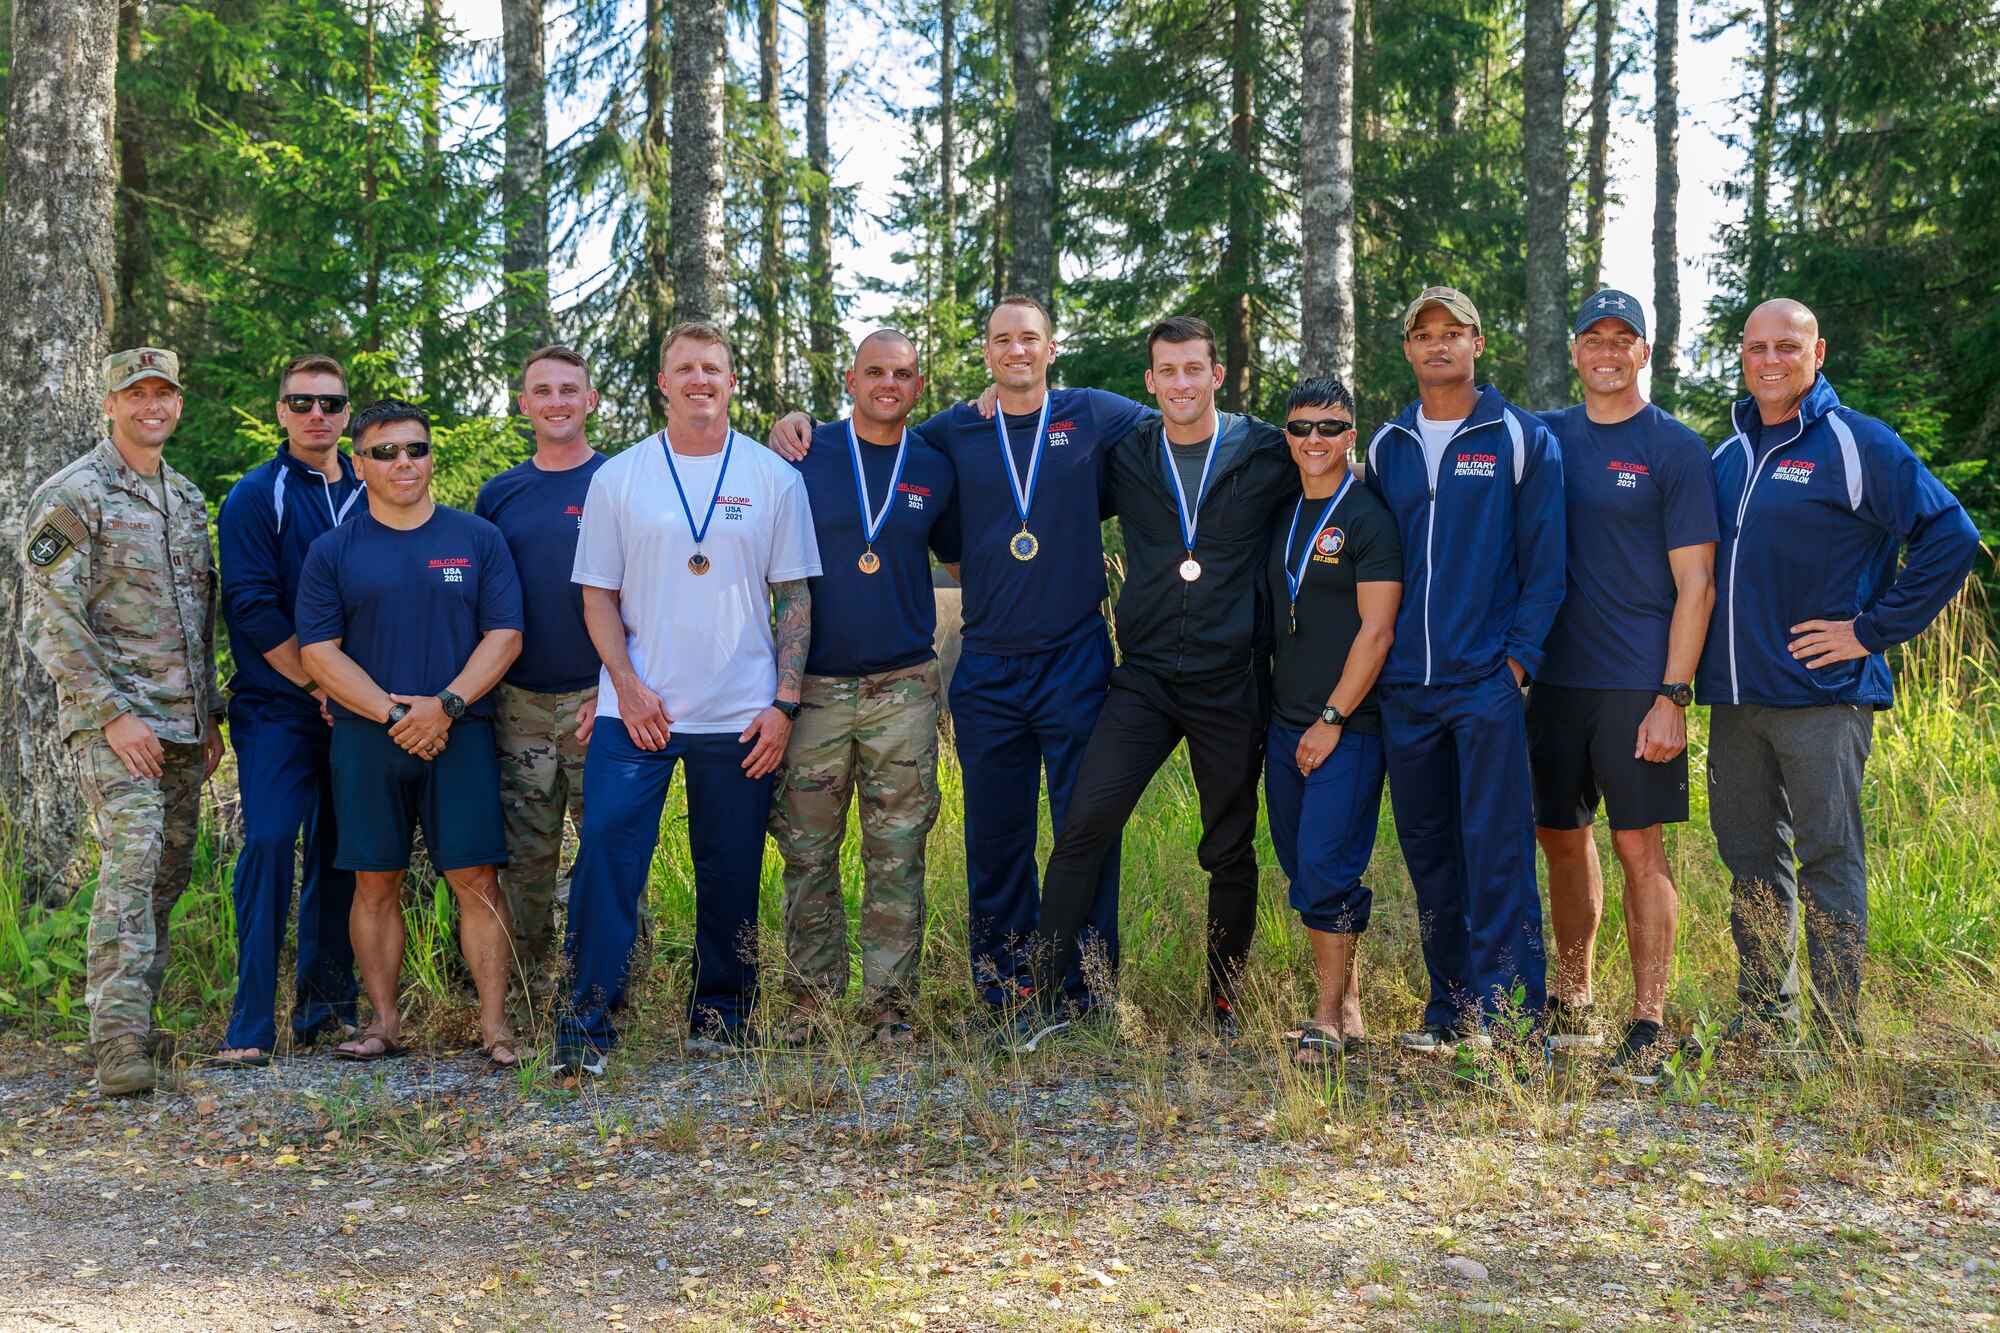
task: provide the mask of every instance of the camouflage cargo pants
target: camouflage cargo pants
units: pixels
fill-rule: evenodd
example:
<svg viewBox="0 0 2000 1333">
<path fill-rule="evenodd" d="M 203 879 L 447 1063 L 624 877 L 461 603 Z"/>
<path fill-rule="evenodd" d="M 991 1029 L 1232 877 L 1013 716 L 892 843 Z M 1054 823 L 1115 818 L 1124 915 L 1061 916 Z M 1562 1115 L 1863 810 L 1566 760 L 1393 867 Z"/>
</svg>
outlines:
<svg viewBox="0 0 2000 1333">
<path fill-rule="evenodd" d="M 126 1034 L 145 1040 L 151 1028 L 153 1007 L 169 961 L 169 915 L 189 884 L 200 813 L 203 761 L 201 746 L 166 742 L 160 778 L 134 778 L 107 744 L 101 731 L 86 731 L 70 737 L 69 747 L 102 850 L 88 931 L 86 999 L 92 1045 Z"/>
<path fill-rule="evenodd" d="M 792 730 L 773 806 L 772 831 L 782 856 L 788 985 L 796 995 L 844 995 L 850 975 L 847 923 L 839 871 L 850 794 L 858 789 L 863 885 L 860 931 L 864 993 L 883 1004 L 908 1009 L 916 996 L 925 922 L 925 846 L 940 805 L 937 779 L 939 672 L 935 661 L 865 677 L 805 677 L 802 693 L 803 710 Z"/>
<path fill-rule="evenodd" d="M 581 830 L 585 747 L 576 737 L 578 707 L 596 697 L 596 688 L 564 693 L 536 693 L 501 683 L 495 691 L 495 741 L 499 766 L 508 864 L 499 873 L 514 921 L 516 972 L 526 974 L 531 1000 L 540 1001 L 553 994 L 554 982 L 549 968 L 555 950 L 554 909 L 563 875 L 562 857 L 565 815 Z"/>
</svg>

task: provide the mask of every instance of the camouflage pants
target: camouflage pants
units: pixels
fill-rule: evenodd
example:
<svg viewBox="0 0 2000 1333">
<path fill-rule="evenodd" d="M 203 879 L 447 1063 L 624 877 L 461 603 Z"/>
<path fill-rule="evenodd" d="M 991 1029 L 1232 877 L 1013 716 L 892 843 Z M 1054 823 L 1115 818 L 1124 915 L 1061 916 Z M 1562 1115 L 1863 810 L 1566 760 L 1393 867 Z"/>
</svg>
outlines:
<svg viewBox="0 0 2000 1333">
<path fill-rule="evenodd" d="M 773 806 L 772 831 L 783 860 L 787 985 L 798 995 L 841 996 L 849 980 L 847 925 L 839 868 L 851 791 L 859 790 L 863 890 L 860 930 L 864 993 L 906 1010 L 915 1000 L 925 924 L 925 845 L 941 804 L 937 780 L 939 672 L 935 662 L 864 677 L 805 677 L 801 713 L 792 730 Z"/>
<path fill-rule="evenodd" d="M 561 882 L 565 814 L 581 830 L 585 747 L 576 737 L 577 712 L 582 703 L 596 697 L 595 687 L 575 692 L 539 694 L 501 683 L 495 694 L 495 741 L 499 767 L 508 864 L 500 870 L 500 881 L 513 916 L 516 968 L 526 973 L 531 998 L 541 1000 L 554 992 L 549 966 L 555 948 L 554 911 Z"/>
<path fill-rule="evenodd" d="M 91 812 L 102 851 L 88 931 L 86 997 L 92 1045 L 126 1034 L 145 1039 L 151 1029 L 153 1007 L 169 961 L 169 917 L 189 882 L 200 811 L 204 759 L 199 745 L 164 742 L 163 775 L 158 778 L 134 778 L 105 741 L 102 731 L 85 731 L 70 737 L 69 748 L 77 768 L 80 790 Z"/>
</svg>

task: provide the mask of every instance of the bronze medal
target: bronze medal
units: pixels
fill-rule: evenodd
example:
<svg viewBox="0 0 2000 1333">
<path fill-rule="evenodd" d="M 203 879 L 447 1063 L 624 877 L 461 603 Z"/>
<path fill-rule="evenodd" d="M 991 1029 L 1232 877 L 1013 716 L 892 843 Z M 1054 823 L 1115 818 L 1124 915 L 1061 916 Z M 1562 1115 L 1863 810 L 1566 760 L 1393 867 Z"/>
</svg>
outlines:
<svg viewBox="0 0 2000 1333">
<path fill-rule="evenodd" d="M 704 575 L 710 570 L 711 562 L 703 553 L 698 550 L 687 560 L 687 565 L 690 571 L 697 576 Z"/>
<path fill-rule="evenodd" d="M 877 573 L 881 566 L 881 560 L 870 548 L 859 557 L 857 563 L 861 572 L 871 575 Z"/>
</svg>

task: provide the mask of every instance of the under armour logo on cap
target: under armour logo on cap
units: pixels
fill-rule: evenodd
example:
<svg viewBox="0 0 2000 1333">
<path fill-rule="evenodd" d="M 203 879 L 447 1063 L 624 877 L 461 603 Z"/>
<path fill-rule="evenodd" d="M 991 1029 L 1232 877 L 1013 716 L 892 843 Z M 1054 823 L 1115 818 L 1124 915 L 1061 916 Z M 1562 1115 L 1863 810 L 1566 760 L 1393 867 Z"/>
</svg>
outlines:
<svg viewBox="0 0 2000 1333">
<path fill-rule="evenodd" d="M 1613 289 L 1606 289 L 1595 294 L 1586 300 L 1579 310 L 1573 332 L 1575 336 L 1580 336 L 1598 321 L 1609 319 L 1623 323 L 1642 339 L 1646 337 L 1645 319 L 1642 305 L 1627 293 Z"/>
</svg>

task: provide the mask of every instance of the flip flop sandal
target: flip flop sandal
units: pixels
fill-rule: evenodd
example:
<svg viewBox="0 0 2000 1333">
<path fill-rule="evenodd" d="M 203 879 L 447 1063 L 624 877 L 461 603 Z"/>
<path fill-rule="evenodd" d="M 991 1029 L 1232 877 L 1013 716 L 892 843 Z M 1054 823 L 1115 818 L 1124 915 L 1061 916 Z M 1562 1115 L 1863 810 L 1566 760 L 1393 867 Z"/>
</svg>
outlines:
<svg viewBox="0 0 2000 1333">
<path fill-rule="evenodd" d="M 1336 1063 L 1347 1052 L 1342 1038 L 1338 1035 L 1313 1026 L 1306 1026 L 1299 1032 L 1293 1058 L 1294 1066 L 1306 1069 L 1324 1069 Z M 1317 1056 L 1317 1060 L 1300 1060 L 1309 1051 Z"/>
<path fill-rule="evenodd" d="M 487 1043 L 481 1048 L 489 1070 L 502 1071 L 516 1069 L 525 1057 L 525 1043 L 517 1036 L 508 1036 Z M 503 1060 L 498 1057 L 500 1051 L 505 1051 L 510 1058 Z"/>
<path fill-rule="evenodd" d="M 256 1054 L 248 1056 L 225 1056 L 219 1053 L 210 1055 L 205 1063 L 210 1067 L 227 1070 L 242 1070 L 267 1068 L 271 1063 L 271 1054 L 267 1051 L 258 1050 Z"/>
<path fill-rule="evenodd" d="M 336 1047 L 333 1052 L 334 1058 L 345 1061 L 364 1063 L 403 1057 L 409 1053 L 408 1047 L 379 1033 L 365 1032 L 352 1040 L 351 1044 L 378 1043 L 383 1049 L 374 1052 L 348 1050 L 345 1045 Z"/>
</svg>

